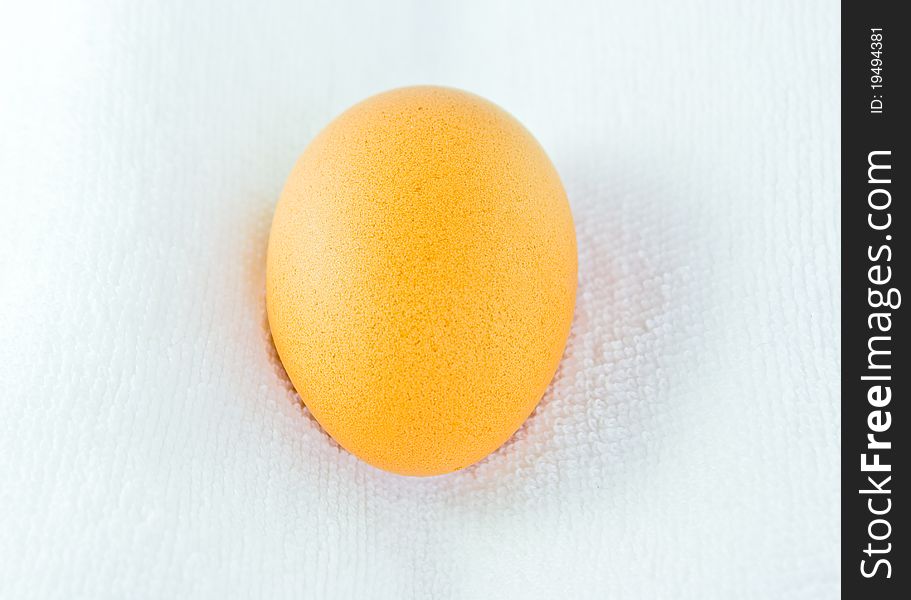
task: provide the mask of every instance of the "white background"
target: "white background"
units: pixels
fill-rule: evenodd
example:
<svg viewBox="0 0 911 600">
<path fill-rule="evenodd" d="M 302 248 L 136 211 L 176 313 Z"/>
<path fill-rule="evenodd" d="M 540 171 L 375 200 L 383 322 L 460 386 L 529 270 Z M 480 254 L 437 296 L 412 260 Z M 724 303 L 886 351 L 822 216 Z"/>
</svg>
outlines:
<svg viewBox="0 0 911 600">
<path fill-rule="evenodd" d="M 839 218 L 839 3 L 768 1 L 478 2 L 82 2 L 0 3 L 0 598 L 831 598 L 838 591 L 839 497 Z M 564 179 L 576 220 L 580 257 L 580 288 L 574 329 L 559 374 L 535 415 L 506 447 L 465 472 L 426 480 L 377 472 L 336 447 L 300 407 L 272 352 L 264 314 L 264 252 L 273 205 L 297 155 L 333 116 L 373 92 L 415 83 L 446 84 L 482 94 L 512 112 L 540 139 Z"/>
</svg>

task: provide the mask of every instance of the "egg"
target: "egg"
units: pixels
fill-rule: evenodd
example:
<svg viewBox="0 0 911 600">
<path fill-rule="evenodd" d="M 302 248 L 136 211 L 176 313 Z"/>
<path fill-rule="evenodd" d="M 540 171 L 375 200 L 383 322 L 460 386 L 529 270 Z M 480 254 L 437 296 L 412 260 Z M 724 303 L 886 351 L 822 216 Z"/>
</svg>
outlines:
<svg viewBox="0 0 911 600">
<path fill-rule="evenodd" d="M 570 331 L 577 286 L 577 249 L 570 207 L 557 172 L 538 142 L 518 121 L 498 106 L 473 94 L 449 88 L 422 86 L 394 90 L 368 98 L 337 117 L 311 142 L 293 168 L 276 207 L 268 244 L 266 293 L 268 318 L 276 350 L 294 387 L 317 421 L 338 444 L 371 465 L 399 474 L 422 476 L 449 473 L 477 462 L 505 443 L 532 413 L 556 372 Z"/>
</svg>

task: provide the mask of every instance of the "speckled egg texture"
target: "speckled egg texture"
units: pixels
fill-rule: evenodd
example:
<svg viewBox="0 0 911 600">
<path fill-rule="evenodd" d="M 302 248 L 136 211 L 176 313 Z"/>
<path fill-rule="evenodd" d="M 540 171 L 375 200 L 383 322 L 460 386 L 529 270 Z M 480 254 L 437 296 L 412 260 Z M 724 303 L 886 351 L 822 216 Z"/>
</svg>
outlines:
<svg viewBox="0 0 911 600">
<path fill-rule="evenodd" d="M 267 310 L 275 347 L 294 386 L 318 422 L 343 447 L 375 467 L 406 475 L 434 475 L 454 471 L 475 463 L 502 445 L 532 413 L 555 373 L 569 333 L 576 293 L 577 257 L 574 229 L 568 202 L 556 170 L 536 140 L 518 121 L 494 104 L 467 92 L 437 87 L 411 87 L 378 94 L 350 108 L 326 127 L 311 143 L 296 164 L 281 195 L 272 224 L 267 259 Z"/>
</svg>

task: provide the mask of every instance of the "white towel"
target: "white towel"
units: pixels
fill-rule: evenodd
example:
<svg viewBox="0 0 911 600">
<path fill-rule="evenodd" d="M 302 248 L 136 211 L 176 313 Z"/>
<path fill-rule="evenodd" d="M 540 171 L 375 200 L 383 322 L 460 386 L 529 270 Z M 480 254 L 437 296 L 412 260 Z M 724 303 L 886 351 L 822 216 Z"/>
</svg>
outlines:
<svg viewBox="0 0 911 600">
<path fill-rule="evenodd" d="M 1 598 L 830 598 L 838 591 L 839 341 L 839 6 L 832 2 L 563 2 L 344 3 L 223 1 L 110 4 L 85 1 L 8 5 L 0 22 L 0 578 Z M 418 83 L 452 85 L 483 95 L 512 112 L 539 138 L 564 179 L 579 234 L 580 282 L 574 329 L 557 377 L 535 414 L 508 444 L 480 464 L 455 474 L 423 480 L 376 471 L 335 446 L 302 408 L 270 349 L 263 302 L 265 246 L 274 203 L 296 157 L 331 118 L 356 101 L 384 89 Z"/>
</svg>

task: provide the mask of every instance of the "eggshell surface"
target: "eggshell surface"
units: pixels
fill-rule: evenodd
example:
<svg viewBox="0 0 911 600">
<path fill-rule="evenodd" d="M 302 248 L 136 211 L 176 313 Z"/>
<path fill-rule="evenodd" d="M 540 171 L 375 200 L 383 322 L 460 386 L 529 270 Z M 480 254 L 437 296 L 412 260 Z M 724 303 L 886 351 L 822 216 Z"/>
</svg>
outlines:
<svg viewBox="0 0 911 600">
<path fill-rule="evenodd" d="M 576 294 L 577 258 L 575 234 L 569 205 L 557 172 L 539 144 L 521 124 L 497 106 L 475 95 L 445 87 L 412 87 L 379 94 L 350 108 L 325 128 L 300 157 L 283 190 L 272 222 L 267 259 L 267 311 L 275 347 L 293 384 L 314 417 L 341 446 L 375 467 L 406 475 L 441 475 L 473 464 L 501 446 L 531 414 L 555 374 L 569 334 Z"/>
</svg>

